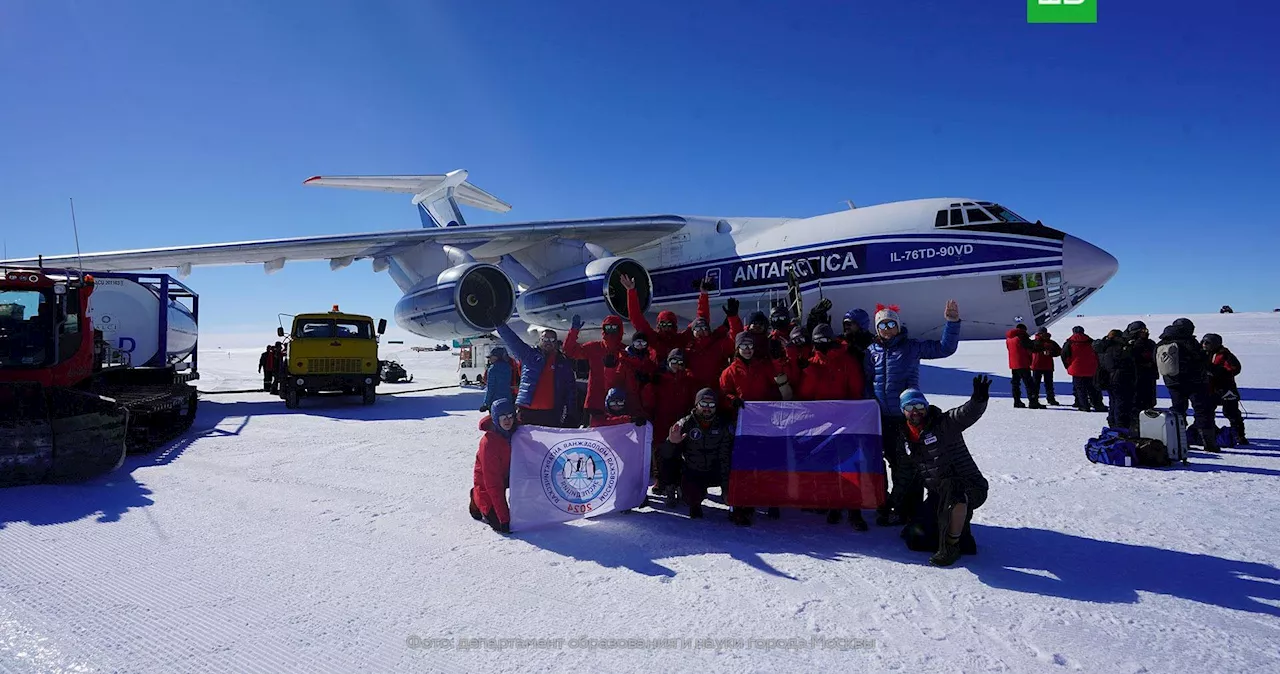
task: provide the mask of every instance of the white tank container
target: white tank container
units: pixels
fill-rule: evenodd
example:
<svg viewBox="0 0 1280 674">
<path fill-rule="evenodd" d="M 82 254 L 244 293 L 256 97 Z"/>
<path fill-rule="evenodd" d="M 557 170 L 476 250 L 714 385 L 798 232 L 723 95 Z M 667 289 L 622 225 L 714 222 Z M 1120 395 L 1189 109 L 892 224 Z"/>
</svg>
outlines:
<svg viewBox="0 0 1280 674">
<path fill-rule="evenodd" d="M 157 354 L 161 347 L 159 334 L 160 298 L 158 291 L 128 279 L 98 277 L 90 299 L 88 312 L 95 329 L 102 331 L 104 340 L 112 346 L 129 354 L 131 366 L 162 366 L 179 362 L 187 358 L 195 349 L 198 331 L 195 319 L 188 308 L 175 300 L 169 300 L 167 310 L 168 317 L 166 354 Z"/>
</svg>

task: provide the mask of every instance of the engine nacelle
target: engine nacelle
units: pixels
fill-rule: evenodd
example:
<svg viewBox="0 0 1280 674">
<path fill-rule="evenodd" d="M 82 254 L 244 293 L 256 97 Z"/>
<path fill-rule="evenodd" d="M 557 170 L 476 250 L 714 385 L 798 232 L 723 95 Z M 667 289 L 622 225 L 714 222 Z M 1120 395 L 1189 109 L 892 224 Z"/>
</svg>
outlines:
<svg viewBox="0 0 1280 674">
<path fill-rule="evenodd" d="M 618 315 L 628 319 L 627 291 L 620 282 L 621 276 L 626 275 L 634 279 L 642 311 L 649 308 L 652 297 L 652 281 L 646 268 L 632 258 L 610 257 L 596 260 L 588 264 L 558 271 L 522 293 L 516 302 L 521 320 L 532 325 L 569 328 L 573 314 L 579 314 L 588 325 L 598 325 L 609 315 Z"/>
<path fill-rule="evenodd" d="M 466 263 L 446 269 L 434 279 L 425 280 L 409 290 L 396 306 L 395 319 L 398 325 L 408 331 L 434 339 L 447 340 L 477 336 L 491 332 L 511 317 L 515 306 L 514 284 L 500 268 L 487 263 Z"/>
</svg>

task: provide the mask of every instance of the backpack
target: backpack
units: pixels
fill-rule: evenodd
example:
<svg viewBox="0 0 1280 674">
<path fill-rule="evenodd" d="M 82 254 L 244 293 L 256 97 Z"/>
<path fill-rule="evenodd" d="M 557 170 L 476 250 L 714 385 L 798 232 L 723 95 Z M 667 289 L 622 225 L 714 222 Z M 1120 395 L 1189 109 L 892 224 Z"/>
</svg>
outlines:
<svg viewBox="0 0 1280 674">
<path fill-rule="evenodd" d="M 1173 464 L 1169 456 L 1167 447 L 1162 441 L 1148 438 L 1141 438 L 1135 441 L 1135 462 L 1137 466 L 1152 467 L 1165 467 Z"/>
<path fill-rule="evenodd" d="M 1159 373 L 1161 377 L 1178 377 L 1180 370 L 1180 350 L 1177 342 L 1170 342 L 1159 346 L 1156 348 L 1156 360 Z"/>
<path fill-rule="evenodd" d="M 1121 429 L 1104 428 L 1099 437 L 1089 439 L 1085 446 L 1086 457 L 1093 463 L 1122 466 L 1134 466 L 1136 462 L 1136 447 L 1134 442 L 1129 439 L 1128 433 Z"/>
</svg>

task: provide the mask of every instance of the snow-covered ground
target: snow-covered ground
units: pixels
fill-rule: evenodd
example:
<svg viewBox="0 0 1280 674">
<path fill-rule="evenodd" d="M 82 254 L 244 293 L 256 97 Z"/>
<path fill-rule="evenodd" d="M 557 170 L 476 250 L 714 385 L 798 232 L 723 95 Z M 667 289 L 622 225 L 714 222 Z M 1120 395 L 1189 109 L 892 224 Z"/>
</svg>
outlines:
<svg viewBox="0 0 1280 674">
<path fill-rule="evenodd" d="M 172 445 L 86 485 L 0 490 L 0 670 L 22 672 L 91 671 L 309 672 L 704 671 L 927 671 L 1256 672 L 1280 669 L 1280 314 L 1194 315 L 1198 333 L 1219 332 L 1244 363 L 1243 386 L 1252 446 L 1212 455 L 1194 451 L 1189 467 L 1160 470 L 1098 466 L 1085 460 L 1082 442 L 1102 426 L 1105 415 L 1011 408 L 1003 343 L 964 343 L 957 355 L 924 370 L 925 389 L 943 407 L 960 402 L 975 372 L 995 374 L 991 410 L 966 436 L 992 490 L 973 522 L 980 553 L 947 570 L 929 567 L 926 554 L 907 552 L 892 528 L 859 533 L 798 511 L 738 529 L 715 510 L 703 521 L 647 510 L 503 538 L 470 518 L 465 507 L 477 437 L 479 392 L 456 389 L 386 396 L 367 409 L 353 399 L 311 400 L 295 412 L 265 394 L 206 395 L 193 431 Z M 204 351 L 202 390 L 232 390 L 257 386 L 256 349 Z M 403 389 L 456 382 L 450 353 L 398 355 L 417 379 Z M 1095 337 L 1131 318 L 1068 319 L 1053 331 L 1060 340 L 1077 320 Z M 1157 334 L 1173 317 L 1143 317 Z M 1070 402 L 1069 384 L 1059 383 L 1059 400 Z"/>
</svg>

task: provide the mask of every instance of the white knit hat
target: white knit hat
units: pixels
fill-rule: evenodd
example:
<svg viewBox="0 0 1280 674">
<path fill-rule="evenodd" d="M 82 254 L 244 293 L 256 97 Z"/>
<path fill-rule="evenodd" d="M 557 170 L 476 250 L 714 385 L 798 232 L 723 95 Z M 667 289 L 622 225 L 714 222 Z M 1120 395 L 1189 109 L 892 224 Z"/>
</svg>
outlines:
<svg viewBox="0 0 1280 674">
<path fill-rule="evenodd" d="M 889 305 L 877 304 L 874 323 L 878 327 L 879 323 L 884 320 L 891 320 L 896 321 L 901 327 L 901 321 L 898 312 L 898 305 Z"/>
</svg>

